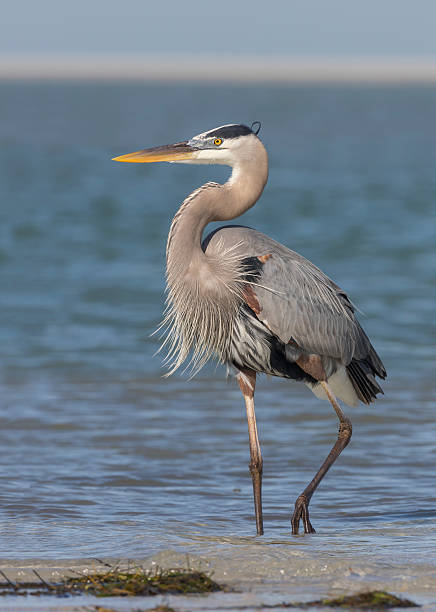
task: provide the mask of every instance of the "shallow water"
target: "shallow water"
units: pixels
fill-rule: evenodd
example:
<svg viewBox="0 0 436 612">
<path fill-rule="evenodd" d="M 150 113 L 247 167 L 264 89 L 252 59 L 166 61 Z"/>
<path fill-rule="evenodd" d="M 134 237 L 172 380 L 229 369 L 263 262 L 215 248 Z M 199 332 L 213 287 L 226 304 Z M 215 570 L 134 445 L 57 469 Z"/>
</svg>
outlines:
<svg viewBox="0 0 436 612">
<path fill-rule="evenodd" d="M 436 190 L 436 89 L 431 87 L 190 86 L 0 83 L 0 257 L 1 529 L 0 556 L 9 558 L 102 556 L 143 557 L 168 549 L 202 555 L 219 551 L 245 565 L 257 549 L 267 561 L 284 548 L 315 558 L 326 552 L 337 560 L 366 557 L 388 564 L 436 563 L 434 466 L 436 462 L 435 390 Z M 350 409 L 354 430 L 353 440 L 313 497 L 311 513 L 317 536 L 292 538 L 289 529 L 290 506 L 323 460 L 336 436 L 337 424 L 330 407 L 295 382 L 261 379 L 255 394 L 264 462 L 265 538 L 255 539 L 243 403 L 234 381 L 226 382 L 224 369 L 211 366 L 191 382 L 178 376 L 163 380 L 157 337 L 150 337 L 162 314 L 165 240 L 171 218 L 184 196 L 207 179 L 224 180 L 228 170 L 218 167 L 153 165 L 149 167 L 110 163 L 110 157 L 146 146 L 180 140 L 224 122 L 263 120 L 262 137 L 270 153 L 270 181 L 260 203 L 242 219 L 307 256 L 339 283 L 364 313 L 360 319 L 388 368 L 385 395 L 375 406 Z"/>
</svg>

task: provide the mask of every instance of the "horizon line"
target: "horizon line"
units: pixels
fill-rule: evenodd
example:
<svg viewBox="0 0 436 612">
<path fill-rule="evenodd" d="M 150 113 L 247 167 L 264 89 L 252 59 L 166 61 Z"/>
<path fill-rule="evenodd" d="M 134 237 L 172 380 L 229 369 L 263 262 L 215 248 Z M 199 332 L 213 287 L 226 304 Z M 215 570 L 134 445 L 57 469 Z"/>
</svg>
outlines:
<svg viewBox="0 0 436 612">
<path fill-rule="evenodd" d="M 329 82 L 348 83 L 370 82 L 377 83 L 436 83 L 436 56 L 397 57 L 387 56 L 320 57 L 316 56 L 205 55 L 201 56 L 190 54 L 154 55 L 150 54 L 136 55 L 57 54 L 0 54 L 0 80 L 32 80 L 75 81 L 84 80 L 107 81 L 142 81 L 167 82 L 176 81 L 257 83 L 255 82 L 284 83 L 300 82 L 304 83 Z"/>
</svg>

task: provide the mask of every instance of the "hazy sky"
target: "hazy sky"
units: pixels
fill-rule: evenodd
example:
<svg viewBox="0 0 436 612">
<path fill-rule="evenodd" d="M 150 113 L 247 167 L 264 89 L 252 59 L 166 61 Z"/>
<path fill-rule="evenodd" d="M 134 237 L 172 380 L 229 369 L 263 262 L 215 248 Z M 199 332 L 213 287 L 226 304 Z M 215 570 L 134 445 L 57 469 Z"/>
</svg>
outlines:
<svg viewBox="0 0 436 612">
<path fill-rule="evenodd" d="M 196 53 L 313 55 L 346 57 L 356 55 L 413 56 L 424 55 L 436 56 L 436 0 L 219 0 L 215 1 L 201 0 L 157 1 L 141 0 L 3 0 L 0 21 L 0 54 L 31 53 L 135 54 Z"/>
</svg>

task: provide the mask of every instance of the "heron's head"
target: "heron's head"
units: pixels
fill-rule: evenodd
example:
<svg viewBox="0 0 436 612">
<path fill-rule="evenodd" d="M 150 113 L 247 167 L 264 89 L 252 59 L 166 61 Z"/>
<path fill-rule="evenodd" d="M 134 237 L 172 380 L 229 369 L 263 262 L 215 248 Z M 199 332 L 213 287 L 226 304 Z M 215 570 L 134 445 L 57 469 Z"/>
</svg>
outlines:
<svg viewBox="0 0 436 612">
<path fill-rule="evenodd" d="M 257 136 L 260 126 L 260 122 L 254 122 L 250 128 L 241 124 L 228 124 L 197 135 L 189 140 L 173 144 L 150 148 L 113 158 L 115 161 L 139 163 L 161 162 L 161 161 L 196 164 L 219 164 L 235 166 L 244 161 L 255 158 L 260 151 L 265 152 L 263 145 Z"/>
</svg>

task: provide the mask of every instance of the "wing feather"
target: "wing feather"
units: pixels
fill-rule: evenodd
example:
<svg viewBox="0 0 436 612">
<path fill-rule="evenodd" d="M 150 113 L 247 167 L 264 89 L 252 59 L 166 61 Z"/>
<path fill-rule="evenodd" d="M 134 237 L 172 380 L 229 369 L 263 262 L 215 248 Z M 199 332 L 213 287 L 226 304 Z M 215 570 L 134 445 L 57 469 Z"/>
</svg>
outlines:
<svg viewBox="0 0 436 612">
<path fill-rule="evenodd" d="M 245 258 L 271 254 L 263 263 L 260 276 L 252 286 L 260 307 L 256 315 L 283 343 L 296 342 L 304 351 L 338 359 L 345 365 L 351 363 L 352 359 L 365 359 L 374 350 L 354 315 L 354 307 L 345 292 L 318 268 L 308 260 L 265 235 L 253 229 L 239 226 L 226 226 L 213 233 L 205 240 L 204 247 L 206 251 L 213 249 L 218 240 L 227 245 L 241 243 L 241 254 Z"/>
</svg>

